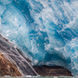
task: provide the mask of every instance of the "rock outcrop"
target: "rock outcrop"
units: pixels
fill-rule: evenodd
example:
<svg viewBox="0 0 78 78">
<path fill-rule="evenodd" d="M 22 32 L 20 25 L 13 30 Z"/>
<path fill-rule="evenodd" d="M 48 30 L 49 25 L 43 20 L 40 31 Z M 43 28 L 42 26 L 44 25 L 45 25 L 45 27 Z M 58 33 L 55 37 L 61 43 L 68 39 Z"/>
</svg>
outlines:
<svg viewBox="0 0 78 78">
<path fill-rule="evenodd" d="M 22 75 L 19 70 L 15 64 L 10 62 L 9 60 L 5 58 L 3 54 L 0 52 L 0 76 L 6 76 L 4 75 L 15 76 L 22 76 Z"/>
<path fill-rule="evenodd" d="M 72 76 L 71 72 L 65 68 L 64 67 L 54 66 L 34 66 L 34 68 L 37 72 L 39 74 L 42 76 Z"/>
<path fill-rule="evenodd" d="M 26 75 L 37 76 L 38 75 L 34 69 L 31 65 L 27 58 L 25 57 L 22 51 L 20 51 L 17 47 L 16 49 L 12 43 L 11 43 L 6 39 L 0 35 L 0 76 L 6 76 L 4 75 L 15 76 L 28 76 Z"/>
</svg>

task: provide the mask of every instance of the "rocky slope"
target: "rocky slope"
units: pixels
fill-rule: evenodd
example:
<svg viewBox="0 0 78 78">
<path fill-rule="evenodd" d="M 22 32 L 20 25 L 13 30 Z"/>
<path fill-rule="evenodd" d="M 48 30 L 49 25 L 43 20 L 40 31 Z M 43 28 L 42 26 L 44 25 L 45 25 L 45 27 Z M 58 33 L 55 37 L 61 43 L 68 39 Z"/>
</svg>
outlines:
<svg viewBox="0 0 78 78">
<path fill-rule="evenodd" d="M 38 75 L 31 65 L 28 61 L 27 59 L 21 51 L 17 48 L 15 48 L 13 44 L 12 44 L 6 39 L 0 35 L 0 74 L 1 76 L 5 75 L 16 76 L 25 76 L 30 75 L 34 76 Z"/>
<path fill-rule="evenodd" d="M 10 62 L 10 61 L 5 58 L 3 54 L 2 55 L 0 51 L 0 76 L 8 75 L 13 76 L 22 76 L 22 75 L 19 70 L 15 64 Z"/>
</svg>

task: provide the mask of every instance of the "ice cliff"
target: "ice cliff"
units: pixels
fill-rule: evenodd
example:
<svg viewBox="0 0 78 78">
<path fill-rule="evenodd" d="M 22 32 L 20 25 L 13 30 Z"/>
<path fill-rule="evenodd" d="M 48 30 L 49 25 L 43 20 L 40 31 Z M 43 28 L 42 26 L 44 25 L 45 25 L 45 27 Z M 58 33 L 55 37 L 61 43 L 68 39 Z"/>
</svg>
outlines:
<svg viewBox="0 0 78 78">
<path fill-rule="evenodd" d="M 0 0 L 0 33 L 11 41 L 15 44 L 29 57 L 31 57 L 32 63 L 34 65 L 45 65 L 52 66 L 56 65 L 58 66 L 62 66 L 68 69 L 72 72 L 73 75 L 77 75 L 78 73 L 78 0 Z"/>
</svg>

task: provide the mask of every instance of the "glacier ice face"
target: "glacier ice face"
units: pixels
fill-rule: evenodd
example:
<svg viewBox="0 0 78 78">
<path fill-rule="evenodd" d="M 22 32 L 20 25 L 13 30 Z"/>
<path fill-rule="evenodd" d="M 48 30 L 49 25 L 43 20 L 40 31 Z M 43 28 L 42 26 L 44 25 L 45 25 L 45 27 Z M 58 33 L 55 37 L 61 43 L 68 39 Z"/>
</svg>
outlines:
<svg viewBox="0 0 78 78">
<path fill-rule="evenodd" d="M 26 54 L 27 54 L 29 58 L 31 55 L 32 63 L 35 65 L 47 65 L 52 66 L 54 65 L 63 66 L 70 70 L 74 76 L 78 74 L 78 43 L 77 45 L 78 41 L 78 0 L 44 0 L 46 1 L 40 0 L 0 0 L 0 33 L 2 34 L 7 38 L 13 42 Z"/>
</svg>

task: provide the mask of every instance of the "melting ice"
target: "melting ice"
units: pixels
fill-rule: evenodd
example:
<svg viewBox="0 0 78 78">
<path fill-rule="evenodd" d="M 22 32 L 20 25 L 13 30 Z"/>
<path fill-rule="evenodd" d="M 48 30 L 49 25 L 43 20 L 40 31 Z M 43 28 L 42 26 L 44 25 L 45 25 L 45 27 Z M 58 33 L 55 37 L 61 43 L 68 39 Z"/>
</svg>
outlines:
<svg viewBox="0 0 78 78">
<path fill-rule="evenodd" d="M 33 65 L 46 65 L 51 66 L 55 65 L 59 66 L 63 66 L 71 71 L 73 75 L 77 75 L 78 73 L 78 0 L 0 0 L 0 33 L 7 38 L 16 44 L 26 55 L 31 57 Z"/>
</svg>

